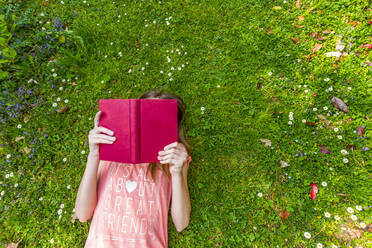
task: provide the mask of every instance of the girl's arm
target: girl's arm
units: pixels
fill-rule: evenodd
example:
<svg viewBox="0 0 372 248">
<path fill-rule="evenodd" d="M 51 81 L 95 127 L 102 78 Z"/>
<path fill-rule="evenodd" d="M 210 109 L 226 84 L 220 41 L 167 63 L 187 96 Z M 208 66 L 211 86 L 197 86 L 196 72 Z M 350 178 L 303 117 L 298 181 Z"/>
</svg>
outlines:
<svg viewBox="0 0 372 248">
<path fill-rule="evenodd" d="M 171 215 L 177 231 L 180 232 L 188 226 L 190 217 L 191 207 L 188 188 L 187 179 L 187 173 L 189 165 L 189 161 L 185 161 L 183 166 L 182 171 L 172 174 L 172 192 Z"/>
</svg>

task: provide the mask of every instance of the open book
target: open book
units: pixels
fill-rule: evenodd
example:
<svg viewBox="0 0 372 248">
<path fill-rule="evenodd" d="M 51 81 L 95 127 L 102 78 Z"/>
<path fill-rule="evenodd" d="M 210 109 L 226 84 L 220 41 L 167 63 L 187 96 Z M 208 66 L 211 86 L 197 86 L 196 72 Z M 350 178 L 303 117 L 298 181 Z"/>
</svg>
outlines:
<svg viewBox="0 0 372 248">
<path fill-rule="evenodd" d="M 131 164 L 158 162 L 158 152 L 163 150 L 166 145 L 178 141 L 178 124 L 177 99 L 99 99 L 99 109 L 102 113 L 100 118 L 99 125 L 112 130 L 116 139 L 113 144 L 100 143 L 99 152 L 99 160 L 113 161 L 121 163 L 133 163 Z"/>
</svg>

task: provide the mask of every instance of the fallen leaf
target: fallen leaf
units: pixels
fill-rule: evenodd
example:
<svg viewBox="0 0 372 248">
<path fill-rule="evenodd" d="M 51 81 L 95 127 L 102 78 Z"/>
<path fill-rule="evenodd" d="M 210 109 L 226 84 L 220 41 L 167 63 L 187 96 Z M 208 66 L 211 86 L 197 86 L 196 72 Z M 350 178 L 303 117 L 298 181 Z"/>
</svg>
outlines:
<svg viewBox="0 0 372 248">
<path fill-rule="evenodd" d="M 316 32 L 312 32 L 311 36 L 312 36 L 313 39 L 315 37 L 317 33 Z"/>
<path fill-rule="evenodd" d="M 61 108 L 56 110 L 57 113 L 59 113 L 67 111 L 69 108 L 68 106 Z"/>
<path fill-rule="evenodd" d="M 337 50 L 335 51 L 341 51 L 339 52 L 343 51 L 343 50 L 345 46 L 345 44 L 342 40 L 342 38 L 341 38 L 337 41 L 335 49 Z"/>
<path fill-rule="evenodd" d="M 281 168 L 284 168 L 289 166 L 291 165 L 286 162 L 281 160 L 280 163 L 281 164 Z"/>
<path fill-rule="evenodd" d="M 326 126 L 326 128 L 331 129 L 335 128 L 333 127 L 335 126 L 329 125 L 329 122 L 326 118 L 326 117 L 321 114 L 319 114 L 318 113 L 317 118 L 323 122 Z"/>
<path fill-rule="evenodd" d="M 281 10 L 283 8 L 280 6 L 274 6 L 273 9 L 276 10 Z"/>
<path fill-rule="evenodd" d="M 352 120 L 352 118 L 350 117 L 347 119 L 343 121 L 346 123 L 353 121 Z"/>
<path fill-rule="evenodd" d="M 370 49 L 372 48 L 372 44 L 366 44 L 362 45 L 362 48 L 366 48 L 366 47 Z"/>
<path fill-rule="evenodd" d="M 358 131 L 359 136 L 363 136 L 364 132 L 363 127 L 362 126 L 358 126 L 357 129 L 357 133 Z"/>
<path fill-rule="evenodd" d="M 263 83 L 259 82 L 257 84 L 257 89 L 261 89 L 262 88 L 262 84 Z"/>
<path fill-rule="evenodd" d="M 139 46 L 139 40 L 137 39 L 135 44 L 138 49 Z"/>
<path fill-rule="evenodd" d="M 292 41 L 296 44 L 300 41 L 299 40 L 295 38 L 291 37 Z"/>
<path fill-rule="evenodd" d="M 320 144 L 317 146 L 321 147 L 320 152 L 324 154 L 329 154 L 333 153 L 329 150 L 323 145 Z"/>
<path fill-rule="evenodd" d="M 348 25 L 353 25 L 355 27 L 359 26 L 361 23 L 360 21 L 354 21 L 350 22 L 347 22 Z"/>
<path fill-rule="evenodd" d="M 346 148 L 352 150 L 353 152 L 356 148 L 355 145 L 347 145 Z"/>
<path fill-rule="evenodd" d="M 295 27 L 299 28 L 303 28 L 305 26 L 303 25 L 295 25 Z"/>
<path fill-rule="evenodd" d="M 24 136 L 19 136 L 15 138 L 16 143 L 17 142 L 22 139 L 24 139 Z"/>
<path fill-rule="evenodd" d="M 331 32 L 328 30 L 324 30 L 323 33 L 325 34 L 329 34 Z"/>
<path fill-rule="evenodd" d="M 296 5 L 296 7 L 301 7 L 301 3 L 302 5 L 301 0 L 297 0 Z"/>
<path fill-rule="evenodd" d="M 31 149 L 27 147 L 25 147 L 24 150 L 26 153 L 27 154 L 31 152 Z"/>
<path fill-rule="evenodd" d="M 346 225 L 342 225 L 340 232 L 339 232 L 335 235 L 337 239 L 341 240 L 345 242 L 349 242 L 353 240 L 353 239 L 357 239 L 361 238 L 364 232 L 362 230 L 355 228 L 350 228 L 350 227 Z"/>
<path fill-rule="evenodd" d="M 77 217 L 74 212 L 71 216 L 71 222 L 74 223 L 77 218 Z"/>
<path fill-rule="evenodd" d="M 75 82 L 70 82 L 72 83 L 68 83 L 71 84 L 72 86 L 76 86 L 78 84 Z"/>
<path fill-rule="evenodd" d="M 14 243 L 12 242 L 8 244 L 5 244 L 5 248 L 17 248 L 19 244 L 22 240 L 20 240 L 16 243 Z"/>
<path fill-rule="evenodd" d="M 305 124 L 315 126 L 316 124 L 317 123 L 311 122 L 305 122 Z"/>
<path fill-rule="evenodd" d="M 271 146 L 271 140 L 265 139 L 260 139 L 261 142 L 263 142 L 265 147 L 270 146 Z"/>
<path fill-rule="evenodd" d="M 319 51 L 322 46 L 322 44 L 317 43 L 312 50 L 313 53 L 314 51 L 314 53 L 318 51 Z"/>
<path fill-rule="evenodd" d="M 345 113 L 347 113 L 348 112 L 347 105 L 340 99 L 334 96 L 333 96 L 331 100 L 333 105 L 334 105 L 334 107 L 344 112 Z"/>
<path fill-rule="evenodd" d="M 315 183 L 311 183 L 310 185 L 311 187 L 310 196 L 313 201 L 316 197 L 317 192 L 318 194 L 318 188 L 316 184 Z"/>
<path fill-rule="evenodd" d="M 317 38 L 315 38 L 319 41 L 327 39 L 325 38 L 327 37 L 320 36 L 319 32 L 318 34 L 317 32 Z"/>
<path fill-rule="evenodd" d="M 284 220 L 283 221 L 288 217 L 290 213 L 285 210 L 287 209 L 283 209 L 280 213 L 280 215 L 279 213 L 280 217 Z"/>
<path fill-rule="evenodd" d="M 298 19 L 302 21 L 305 19 L 304 16 L 298 16 Z"/>
<path fill-rule="evenodd" d="M 341 54 L 339 51 L 335 52 L 332 51 L 332 52 L 325 53 L 326 56 L 329 57 L 333 56 L 338 58 L 339 56 L 340 58 Z"/>
<path fill-rule="evenodd" d="M 24 122 L 27 123 L 29 120 L 29 116 L 27 114 L 24 118 Z"/>
<path fill-rule="evenodd" d="M 268 28 L 268 29 L 266 33 L 266 34 L 270 34 L 272 29 L 269 27 Z"/>
</svg>

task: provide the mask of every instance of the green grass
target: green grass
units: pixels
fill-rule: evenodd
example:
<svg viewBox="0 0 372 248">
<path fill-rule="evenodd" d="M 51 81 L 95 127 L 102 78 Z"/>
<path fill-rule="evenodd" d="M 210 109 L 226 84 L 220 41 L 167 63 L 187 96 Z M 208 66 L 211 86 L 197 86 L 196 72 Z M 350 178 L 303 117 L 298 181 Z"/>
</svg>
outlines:
<svg viewBox="0 0 372 248">
<path fill-rule="evenodd" d="M 371 224 L 370 194 L 371 180 L 371 143 L 371 72 L 369 48 L 361 48 L 365 44 L 370 44 L 371 25 L 369 1 L 302 1 L 299 7 L 295 1 L 185 1 L 181 2 L 151 1 L 86 1 L 49 1 L 22 2 L 14 1 L 2 2 L 0 13 L 4 15 L 7 29 L 0 33 L 2 37 L 11 32 L 12 23 L 16 35 L 0 46 L 17 50 L 17 56 L 0 67 L 9 74 L 2 79 L 0 104 L 1 112 L 1 168 L 0 191 L 4 191 L 0 201 L 1 243 L 5 244 L 22 239 L 18 247 L 83 247 L 87 237 L 90 223 L 71 222 L 77 191 L 84 171 L 89 150 L 87 136 L 98 108 L 98 98 L 136 98 L 145 91 L 159 89 L 181 95 L 187 105 L 185 126 L 187 139 L 193 150 L 188 178 L 192 210 L 190 225 L 181 233 L 177 232 L 169 215 L 169 247 L 316 247 L 319 242 L 325 247 L 370 246 L 372 237 L 359 223 Z M 348 54 L 340 59 L 324 55 L 334 50 L 340 34 L 345 45 L 344 51 Z M 343 224 L 354 231 L 361 230 L 361 237 L 346 241 L 339 236 Z M 349 106 L 347 114 L 336 109 L 330 102 L 333 95 L 341 99 Z M 326 128 L 316 115 L 323 114 L 339 132 Z M 316 183 L 319 191 L 315 200 L 309 198 L 310 183 Z M 32 54 L 47 43 L 53 50 L 48 54 L 45 48 L 33 58 Z M 351 220 L 347 207 L 353 207 L 358 220 Z M 278 214 L 284 209 L 291 213 L 284 222 Z M 319 144 L 325 145 L 333 154 L 321 154 Z M 311 36 L 312 32 L 319 32 L 325 40 L 317 40 Z M 61 31 L 53 22 L 57 16 L 63 24 Z M 266 147 L 260 139 L 270 139 L 273 145 Z M 18 91 L 20 86 L 33 92 L 28 95 Z M 290 167 L 280 168 L 280 160 L 290 163 Z M 63 202 L 64 208 L 60 220 L 57 212 Z M 316 44 L 323 44 L 318 52 L 311 52 Z M 294 113 L 292 126 L 288 124 L 290 111 Z M 56 109 L 69 106 L 66 112 L 56 113 Z M 356 131 L 362 125 L 364 133 L 361 138 Z M 304 238 L 304 232 L 310 232 L 311 239 Z M 31 149 L 30 153 L 20 152 L 26 147 Z M 341 149 L 345 149 L 350 153 L 342 156 Z M 363 211 L 356 210 L 355 205 L 363 206 Z M 345 156 L 350 161 L 346 164 L 342 161 Z M 332 217 L 326 218 L 324 212 L 329 212 Z M 15 16 L 14 24 L 10 16 L 13 12 Z M 36 105 L 33 109 L 25 100 Z M 316 125 L 304 124 L 303 119 Z M 28 82 L 32 78 L 39 83 Z M 299 39 L 297 44 L 290 38 Z M 24 139 L 15 141 L 21 135 Z"/>
</svg>

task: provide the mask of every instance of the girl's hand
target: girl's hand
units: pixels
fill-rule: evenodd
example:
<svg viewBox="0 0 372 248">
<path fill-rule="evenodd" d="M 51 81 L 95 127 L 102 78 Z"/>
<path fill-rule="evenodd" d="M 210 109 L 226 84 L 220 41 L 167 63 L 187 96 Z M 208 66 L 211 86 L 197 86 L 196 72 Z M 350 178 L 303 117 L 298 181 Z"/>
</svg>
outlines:
<svg viewBox="0 0 372 248">
<path fill-rule="evenodd" d="M 158 158 L 161 164 L 165 164 L 169 163 L 170 167 L 169 169 L 171 174 L 173 175 L 178 173 L 180 174 L 182 173 L 182 169 L 186 161 L 188 155 L 186 149 L 182 143 L 174 142 L 164 147 L 164 150 L 159 152 L 159 154 Z"/>
</svg>

